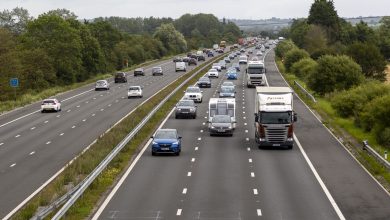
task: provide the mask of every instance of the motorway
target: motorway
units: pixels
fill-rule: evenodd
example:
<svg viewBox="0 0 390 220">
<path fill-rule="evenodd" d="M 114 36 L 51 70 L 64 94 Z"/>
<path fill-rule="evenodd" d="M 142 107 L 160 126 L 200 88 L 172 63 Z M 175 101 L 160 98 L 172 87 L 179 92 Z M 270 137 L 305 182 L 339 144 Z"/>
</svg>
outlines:
<svg viewBox="0 0 390 220">
<path fill-rule="evenodd" d="M 203 89 L 203 103 L 198 104 L 198 119 L 174 119 L 174 114 L 170 114 L 166 121 L 161 126 L 165 128 L 177 128 L 183 138 L 183 148 L 180 156 L 151 156 L 150 142 L 145 145 L 138 160 L 136 160 L 100 206 L 92 219 L 201 219 L 205 220 L 284 219 L 310 220 L 319 219 L 390 219 L 390 196 L 360 165 L 314 116 L 301 100 L 295 95 L 294 107 L 298 115 L 298 121 L 295 127 L 295 144 L 293 150 L 279 149 L 258 149 L 254 139 L 254 89 L 245 88 L 244 71 L 242 67 L 240 77 L 235 83 L 238 91 L 236 95 L 237 111 L 237 129 L 232 137 L 210 137 L 207 128 L 208 98 L 217 97 L 218 87 L 226 78 L 212 79 L 212 88 Z M 287 86 L 274 63 L 274 53 L 271 49 L 265 60 L 269 86 Z"/>
<path fill-rule="evenodd" d="M 50 179 L 59 173 L 63 167 L 103 133 L 137 106 L 183 74 L 185 72 L 175 72 L 173 61 L 167 60 L 145 67 L 145 76 L 134 77 L 131 71 L 127 74 L 128 84 L 114 84 L 113 79 L 109 79 L 111 86 L 109 91 L 94 91 L 94 83 L 56 96 L 62 103 L 62 111 L 57 113 L 40 113 L 40 103 L 36 103 L 0 116 L 0 218 L 3 218 L 43 185 L 48 183 Z M 129 85 L 138 85 L 143 86 L 143 98 L 127 99 L 127 89 Z M 161 66 L 164 72 L 164 76 L 151 76 L 151 70 L 152 66 Z M 194 65 L 187 67 L 187 72 L 193 69 Z"/>
</svg>

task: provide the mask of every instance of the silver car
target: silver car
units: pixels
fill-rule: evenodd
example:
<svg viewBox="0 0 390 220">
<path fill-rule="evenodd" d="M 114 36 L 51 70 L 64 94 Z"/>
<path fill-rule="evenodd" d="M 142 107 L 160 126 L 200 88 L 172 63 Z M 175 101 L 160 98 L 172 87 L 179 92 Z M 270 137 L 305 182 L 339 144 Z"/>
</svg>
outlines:
<svg viewBox="0 0 390 220">
<path fill-rule="evenodd" d="M 233 124 L 231 117 L 228 115 L 214 115 L 214 116 L 211 121 L 207 122 L 209 123 L 209 128 L 210 136 L 217 135 L 228 135 L 233 136 L 234 127 Z"/>
<path fill-rule="evenodd" d="M 95 91 L 102 90 L 109 90 L 110 88 L 109 89 L 109 84 L 107 80 L 98 80 L 95 85 Z"/>
</svg>

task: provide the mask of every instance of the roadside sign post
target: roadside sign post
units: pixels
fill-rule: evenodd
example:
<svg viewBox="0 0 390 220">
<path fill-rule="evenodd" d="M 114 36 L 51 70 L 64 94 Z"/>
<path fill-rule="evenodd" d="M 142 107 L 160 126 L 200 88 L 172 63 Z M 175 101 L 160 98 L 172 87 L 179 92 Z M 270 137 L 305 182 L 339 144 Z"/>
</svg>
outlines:
<svg viewBox="0 0 390 220">
<path fill-rule="evenodd" d="M 19 82 L 18 78 L 11 78 L 10 81 L 10 86 L 14 88 L 14 99 L 16 103 L 16 90 L 18 86 L 19 88 Z"/>
</svg>

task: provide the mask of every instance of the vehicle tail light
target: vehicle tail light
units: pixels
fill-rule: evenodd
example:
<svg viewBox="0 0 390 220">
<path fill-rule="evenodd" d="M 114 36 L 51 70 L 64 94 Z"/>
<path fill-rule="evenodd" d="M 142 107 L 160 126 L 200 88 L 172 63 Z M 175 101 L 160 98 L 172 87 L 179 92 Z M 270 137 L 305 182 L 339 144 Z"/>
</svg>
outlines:
<svg viewBox="0 0 390 220">
<path fill-rule="evenodd" d="M 289 138 L 293 138 L 293 124 L 291 124 L 288 129 L 288 132 L 287 137 Z"/>
<path fill-rule="evenodd" d="M 265 138 L 265 129 L 263 125 L 260 125 L 259 130 L 259 134 L 260 138 Z"/>
</svg>

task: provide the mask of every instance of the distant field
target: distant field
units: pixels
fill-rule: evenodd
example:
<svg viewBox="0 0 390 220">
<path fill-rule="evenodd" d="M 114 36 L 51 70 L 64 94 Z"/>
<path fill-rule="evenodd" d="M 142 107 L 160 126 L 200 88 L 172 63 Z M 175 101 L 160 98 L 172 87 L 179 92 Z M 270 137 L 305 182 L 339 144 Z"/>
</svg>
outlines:
<svg viewBox="0 0 390 220">
<path fill-rule="evenodd" d="M 386 72 L 387 74 L 386 79 L 386 83 L 389 84 L 390 84 L 390 64 L 388 64 L 387 67 Z"/>
</svg>

